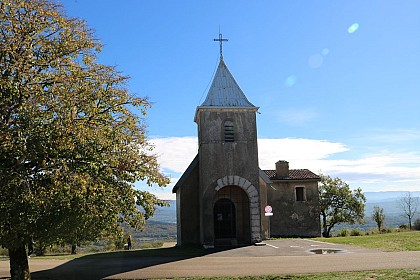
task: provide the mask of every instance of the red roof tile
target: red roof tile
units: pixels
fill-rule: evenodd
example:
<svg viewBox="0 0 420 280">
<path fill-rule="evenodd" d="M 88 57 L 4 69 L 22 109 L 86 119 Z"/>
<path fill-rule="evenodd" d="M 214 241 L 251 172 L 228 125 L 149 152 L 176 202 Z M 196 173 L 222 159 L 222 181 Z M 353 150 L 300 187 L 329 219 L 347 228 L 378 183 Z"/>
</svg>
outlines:
<svg viewBox="0 0 420 280">
<path fill-rule="evenodd" d="M 270 179 L 271 180 L 310 180 L 308 179 L 316 180 L 320 180 L 320 177 L 309 170 L 307 169 L 292 169 L 288 171 L 290 172 L 288 177 L 277 177 L 277 175 L 276 170 L 263 170 Z"/>
</svg>

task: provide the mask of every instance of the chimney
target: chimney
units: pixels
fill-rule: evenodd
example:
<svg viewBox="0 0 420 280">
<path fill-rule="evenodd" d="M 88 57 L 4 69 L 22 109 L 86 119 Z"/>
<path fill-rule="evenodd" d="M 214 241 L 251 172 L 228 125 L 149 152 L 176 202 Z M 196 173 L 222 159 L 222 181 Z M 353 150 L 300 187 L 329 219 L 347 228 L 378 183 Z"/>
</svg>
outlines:
<svg viewBox="0 0 420 280">
<path fill-rule="evenodd" d="M 289 177 L 289 162 L 281 160 L 276 163 L 276 169 L 277 177 L 280 178 L 285 178 Z"/>
</svg>

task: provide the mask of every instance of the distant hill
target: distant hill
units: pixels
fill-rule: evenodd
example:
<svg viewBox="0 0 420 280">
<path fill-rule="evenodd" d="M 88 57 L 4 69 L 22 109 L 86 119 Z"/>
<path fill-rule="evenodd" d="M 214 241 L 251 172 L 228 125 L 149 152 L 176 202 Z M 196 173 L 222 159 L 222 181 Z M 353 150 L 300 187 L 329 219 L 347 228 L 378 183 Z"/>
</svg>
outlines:
<svg viewBox="0 0 420 280">
<path fill-rule="evenodd" d="M 385 191 L 381 192 L 364 192 L 365 197 L 366 196 L 368 204 L 369 203 L 379 202 L 390 201 L 394 201 L 399 199 L 407 194 L 407 191 Z M 420 191 L 415 191 L 411 192 L 411 195 L 415 197 L 420 197 Z"/>
<path fill-rule="evenodd" d="M 150 221 L 168 223 L 176 223 L 176 201 L 174 200 L 167 200 L 167 202 L 171 205 L 167 207 L 157 207 L 157 208 L 153 217 L 148 220 Z"/>
<path fill-rule="evenodd" d="M 366 229 L 374 228 L 376 226 L 371 217 L 373 212 L 374 206 L 378 206 L 384 209 L 384 213 L 386 217 L 385 222 L 385 227 L 397 227 L 402 224 L 406 224 L 407 220 L 404 216 L 399 204 L 400 198 L 406 195 L 407 191 L 386 191 L 384 192 L 364 192 L 367 199 L 365 210 L 365 218 L 366 224 L 362 225 L 357 224 L 355 225 L 340 225 L 335 228 L 339 229 L 345 227 L 356 227 Z M 176 200 L 169 200 L 170 207 L 158 207 L 155 213 L 154 217 L 150 218 L 148 222 L 151 222 L 159 224 L 163 223 L 176 224 Z M 420 197 L 420 191 L 415 191 L 410 194 L 415 197 Z M 420 219 L 420 213 L 413 219 Z"/>
<path fill-rule="evenodd" d="M 384 192 L 366 192 L 364 193 L 367 199 L 365 210 L 366 215 L 371 215 L 373 211 L 374 206 L 378 206 L 384 209 L 384 214 L 393 216 L 402 214 L 402 210 L 399 202 L 401 198 L 405 196 L 408 192 L 400 191 L 388 191 Z M 411 192 L 412 197 L 420 197 L 420 191 Z"/>
<path fill-rule="evenodd" d="M 408 191 L 387 191 L 383 192 L 363 192 L 367 200 L 365 207 L 365 224 L 358 224 L 352 225 L 344 224 L 338 225 L 334 228 L 334 232 L 340 229 L 345 227 L 352 228 L 358 228 L 365 229 L 376 228 L 376 223 L 372 219 L 372 215 L 374 207 L 377 206 L 384 209 L 385 219 L 385 226 L 393 228 L 399 227 L 400 225 L 408 223 L 407 218 L 403 215 L 403 211 L 400 206 L 400 199 L 406 195 Z M 414 197 L 420 197 L 420 191 L 415 191 L 410 193 Z M 420 213 L 417 214 L 413 221 L 420 218 Z"/>
</svg>

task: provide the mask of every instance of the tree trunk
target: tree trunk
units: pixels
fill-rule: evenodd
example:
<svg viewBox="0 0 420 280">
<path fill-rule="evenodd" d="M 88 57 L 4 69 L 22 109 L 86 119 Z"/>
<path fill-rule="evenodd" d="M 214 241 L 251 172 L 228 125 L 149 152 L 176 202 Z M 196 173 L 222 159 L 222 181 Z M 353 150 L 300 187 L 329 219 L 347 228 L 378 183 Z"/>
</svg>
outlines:
<svg viewBox="0 0 420 280">
<path fill-rule="evenodd" d="M 323 225 L 323 229 L 322 236 L 325 237 L 330 237 L 327 234 L 327 219 L 326 215 L 322 213 Z"/>
<path fill-rule="evenodd" d="M 330 232 L 331 232 L 332 226 L 330 227 L 328 227 L 327 234 L 326 233 L 327 236 L 325 237 L 331 237 Z"/>
<path fill-rule="evenodd" d="M 10 269 L 11 279 L 14 280 L 29 280 L 31 279 L 30 274 L 27 256 L 26 253 L 25 245 L 23 243 L 22 245 L 16 248 L 8 249 L 9 253 L 10 263 Z"/>
<path fill-rule="evenodd" d="M 76 254 L 76 246 L 74 243 L 71 247 L 71 254 Z"/>
</svg>

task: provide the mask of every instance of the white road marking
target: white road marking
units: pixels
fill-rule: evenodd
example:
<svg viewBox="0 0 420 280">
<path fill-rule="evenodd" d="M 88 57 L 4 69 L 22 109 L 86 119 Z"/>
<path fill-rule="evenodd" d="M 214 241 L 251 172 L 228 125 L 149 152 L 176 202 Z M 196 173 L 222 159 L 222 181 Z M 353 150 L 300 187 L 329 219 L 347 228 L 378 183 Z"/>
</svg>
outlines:
<svg viewBox="0 0 420 280">
<path fill-rule="evenodd" d="M 266 245 L 276 249 L 280 248 L 279 247 L 266 243 Z"/>
<path fill-rule="evenodd" d="M 304 240 L 312 242 L 318 242 L 319 243 L 333 245 L 337 245 L 337 244 L 325 242 L 314 240 L 302 239 Z"/>
</svg>

